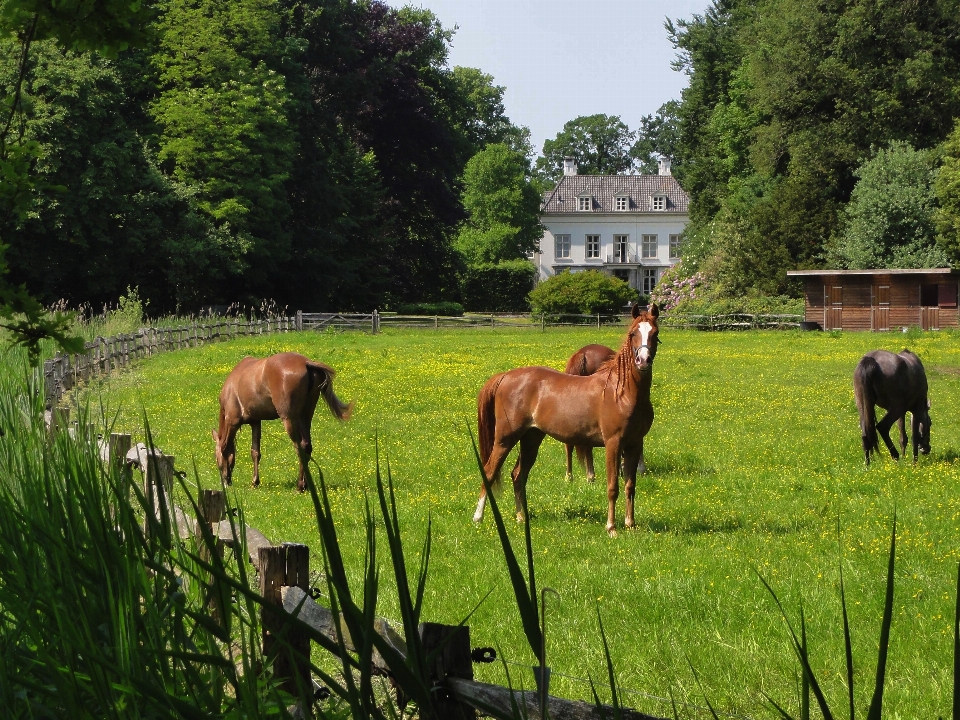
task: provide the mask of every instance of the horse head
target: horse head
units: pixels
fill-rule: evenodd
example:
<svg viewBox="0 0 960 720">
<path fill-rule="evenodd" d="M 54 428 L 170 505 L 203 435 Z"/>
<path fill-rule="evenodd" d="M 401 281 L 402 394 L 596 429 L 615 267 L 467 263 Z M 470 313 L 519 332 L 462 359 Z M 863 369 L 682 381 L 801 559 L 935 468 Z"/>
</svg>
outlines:
<svg viewBox="0 0 960 720">
<path fill-rule="evenodd" d="M 632 314 L 634 319 L 628 334 L 628 339 L 632 352 L 636 369 L 641 372 L 651 369 L 656 353 L 659 342 L 658 334 L 659 328 L 658 324 L 659 310 L 656 304 L 651 305 L 649 309 L 641 310 L 639 306 L 635 303 Z"/>
<path fill-rule="evenodd" d="M 217 430 L 212 430 L 212 436 L 215 442 L 215 456 L 217 465 L 220 472 L 222 481 L 227 485 L 232 484 L 232 474 L 236 458 L 236 451 L 235 442 L 227 442 L 226 437 L 222 442 Z"/>
</svg>

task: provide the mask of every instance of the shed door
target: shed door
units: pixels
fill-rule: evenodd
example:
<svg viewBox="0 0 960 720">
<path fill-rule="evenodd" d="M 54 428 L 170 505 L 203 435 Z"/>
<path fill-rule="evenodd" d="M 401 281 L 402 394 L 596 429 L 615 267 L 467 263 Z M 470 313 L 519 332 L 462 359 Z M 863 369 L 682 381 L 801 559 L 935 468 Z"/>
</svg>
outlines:
<svg viewBox="0 0 960 720">
<path fill-rule="evenodd" d="M 825 296 L 824 321 L 824 329 L 826 330 L 842 328 L 842 304 L 843 290 L 842 286 L 826 285 L 824 287 Z"/>
<path fill-rule="evenodd" d="M 884 331 L 890 329 L 890 289 L 889 285 L 874 285 L 872 290 L 871 325 L 872 330 L 877 331 Z"/>
<path fill-rule="evenodd" d="M 920 288 L 920 325 L 923 330 L 935 330 L 939 329 L 939 308 L 940 288 L 935 284 L 922 284 Z"/>
</svg>

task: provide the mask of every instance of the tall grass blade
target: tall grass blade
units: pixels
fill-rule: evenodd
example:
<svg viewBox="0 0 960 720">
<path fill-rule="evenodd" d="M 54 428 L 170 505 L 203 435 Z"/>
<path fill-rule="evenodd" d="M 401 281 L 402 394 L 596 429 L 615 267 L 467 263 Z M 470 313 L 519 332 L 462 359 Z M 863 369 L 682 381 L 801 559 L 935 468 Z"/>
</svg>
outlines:
<svg viewBox="0 0 960 720">
<path fill-rule="evenodd" d="M 894 582 L 897 518 L 894 510 L 888 565 L 887 581 L 879 645 L 877 670 L 874 693 L 867 714 L 867 720 L 881 720 L 882 712 L 882 705 L 890 631 L 894 598 Z"/>
<path fill-rule="evenodd" d="M 605 632 L 599 607 L 597 603 L 596 610 L 606 664 L 609 685 L 611 693 L 611 704 L 613 708 L 613 720 L 621 720 L 622 716 L 620 700 L 613 664 Z"/>
<path fill-rule="evenodd" d="M 817 701 L 824 720 L 833 720 L 833 716 L 819 683 L 809 663 L 808 657 L 777 595 L 758 570 L 754 568 L 755 573 L 773 598 L 787 626 L 790 633 L 794 650 L 801 663 L 804 676 L 809 679 L 809 685 Z"/>
<path fill-rule="evenodd" d="M 486 489 L 486 496 L 492 512 L 517 603 L 523 629 L 530 647 L 539 663 L 543 664 L 543 638 L 540 626 L 539 611 L 533 577 L 533 558 L 529 527 L 529 517 L 526 513 L 525 536 L 530 584 L 529 590 L 506 530 L 503 518 L 492 490 L 491 484 L 486 478 L 472 429 L 467 425 L 482 481 Z"/>
<path fill-rule="evenodd" d="M 801 704 L 801 720 L 810 720 L 810 684 L 808 674 L 803 672 L 801 678 L 801 694 L 800 698 Z M 808 664 L 809 659 L 806 630 L 805 615 L 801 597 L 800 604 L 801 653 L 804 660 L 804 664 Z"/>
<path fill-rule="evenodd" d="M 840 589 L 845 651 L 847 688 L 848 692 L 849 714 L 850 720 L 855 720 L 854 687 L 854 664 L 852 650 L 852 643 L 847 606 L 845 598 L 845 592 L 842 563 L 840 569 Z"/>
<path fill-rule="evenodd" d="M 953 701 L 952 714 L 953 720 L 960 720 L 960 563 L 958 563 L 956 604 L 955 608 L 954 631 L 954 655 L 953 678 Z"/>
</svg>

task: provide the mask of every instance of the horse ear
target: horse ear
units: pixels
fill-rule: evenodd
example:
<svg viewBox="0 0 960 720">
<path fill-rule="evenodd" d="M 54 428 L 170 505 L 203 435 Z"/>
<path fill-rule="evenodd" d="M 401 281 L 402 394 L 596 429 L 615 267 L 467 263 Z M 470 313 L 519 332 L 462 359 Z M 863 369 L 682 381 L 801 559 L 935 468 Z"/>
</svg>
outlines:
<svg viewBox="0 0 960 720">
<path fill-rule="evenodd" d="M 659 317 L 659 309 L 658 307 L 655 303 L 650 306 L 649 311 L 652 316 L 656 318 Z"/>
<path fill-rule="evenodd" d="M 640 307 L 639 303 L 635 302 L 633 305 L 632 312 L 632 316 L 633 318 L 637 318 L 640 314 Z"/>
</svg>

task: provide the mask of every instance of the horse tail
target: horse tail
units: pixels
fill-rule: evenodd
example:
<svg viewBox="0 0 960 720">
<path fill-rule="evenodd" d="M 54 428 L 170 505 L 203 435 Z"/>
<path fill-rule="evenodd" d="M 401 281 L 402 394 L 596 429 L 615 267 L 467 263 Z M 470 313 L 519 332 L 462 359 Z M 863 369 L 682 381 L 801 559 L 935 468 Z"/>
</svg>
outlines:
<svg viewBox="0 0 960 720">
<path fill-rule="evenodd" d="M 337 371 L 323 363 L 312 361 L 307 361 L 307 366 L 310 378 L 310 388 L 312 392 L 314 380 L 318 380 L 321 394 L 333 415 L 341 421 L 349 420 L 352 414 L 354 403 L 343 403 L 336 395 L 333 388 L 333 379 Z"/>
<path fill-rule="evenodd" d="M 489 379 L 482 388 L 478 396 L 478 438 L 481 463 L 485 466 L 492 452 L 495 437 L 496 419 L 495 408 L 496 404 L 496 393 L 505 374 L 501 373 Z M 501 483 L 499 475 L 491 480 L 493 490 L 499 490 Z"/>
<path fill-rule="evenodd" d="M 869 454 L 871 450 L 879 454 L 879 445 L 876 427 L 875 407 L 876 399 L 873 390 L 873 381 L 880 368 L 876 361 L 870 357 L 865 357 L 857 364 L 854 374 L 854 389 L 855 399 L 860 419 L 861 433 L 865 455 L 869 463 Z"/>
<path fill-rule="evenodd" d="M 583 376 L 590 374 L 587 371 L 587 359 L 585 353 L 579 352 L 573 355 L 568 361 L 564 371 L 566 374 Z"/>
<path fill-rule="evenodd" d="M 584 446 L 578 446 L 580 445 L 574 447 L 575 449 L 578 463 L 581 467 L 585 467 L 589 452 L 590 452 L 591 448 Z"/>
</svg>

